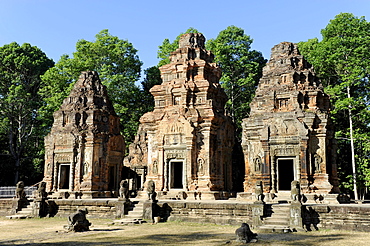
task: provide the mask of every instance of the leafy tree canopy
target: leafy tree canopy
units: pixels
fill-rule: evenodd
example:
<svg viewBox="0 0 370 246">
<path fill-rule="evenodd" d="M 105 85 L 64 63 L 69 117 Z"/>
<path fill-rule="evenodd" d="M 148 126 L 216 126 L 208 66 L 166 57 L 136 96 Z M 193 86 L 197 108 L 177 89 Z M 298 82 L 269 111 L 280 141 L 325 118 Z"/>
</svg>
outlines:
<svg viewBox="0 0 370 246">
<path fill-rule="evenodd" d="M 113 103 L 116 112 L 120 117 L 124 135 L 128 141 L 135 135 L 139 117 L 137 113 L 135 103 L 138 99 L 139 95 L 139 87 L 134 84 L 140 77 L 140 73 L 142 64 L 137 55 L 137 51 L 129 41 L 120 39 L 108 33 L 108 30 L 103 30 L 95 36 L 95 41 L 79 40 L 76 45 L 76 52 L 73 53 L 73 57 L 64 54 L 54 67 L 47 71 L 42 78 L 45 86 L 42 92 L 45 99 L 45 103 L 43 107 L 43 119 L 46 123 L 45 127 L 50 127 L 52 123 L 52 113 L 58 109 L 62 102 L 69 94 L 74 84 L 77 80 L 81 72 L 90 70 L 97 71 L 103 84 L 107 86 L 109 96 Z"/>
<path fill-rule="evenodd" d="M 342 117 L 346 115 L 345 111 L 350 108 L 355 116 L 355 127 L 360 131 L 366 129 L 362 127 L 370 124 L 369 118 L 370 102 L 369 93 L 370 88 L 369 84 L 370 64 L 370 23 L 366 21 L 364 17 L 356 17 L 352 14 L 348 13 L 341 13 L 334 18 L 321 32 L 322 36 L 322 42 L 315 38 L 299 44 L 300 51 L 314 66 L 326 88 L 326 92 L 330 94 L 334 108 L 333 112 L 338 128 L 338 133 L 342 133 L 347 132 L 344 128 L 348 127 L 348 122 L 344 125 Z"/>
<path fill-rule="evenodd" d="M 370 23 L 366 21 L 364 17 L 357 17 L 349 13 L 341 13 L 334 18 L 321 32 L 322 36 L 321 42 L 316 38 L 300 43 L 299 46 L 301 52 L 315 68 L 326 88 L 326 92 L 330 94 L 333 107 L 333 117 L 336 127 L 336 135 L 339 140 L 339 151 L 340 167 L 342 182 L 346 187 L 352 187 L 351 183 L 352 175 L 347 175 L 350 169 L 351 156 L 356 157 L 357 169 L 360 187 L 364 185 L 370 186 L 370 165 L 369 167 L 370 147 L 369 143 L 370 135 L 370 102 L 369 93 L 370 87 L 369 83 L 370 65 Z M 348 139 L 354 142 L 356 154 L 352 154 L 347 151 L 349 143 Z M 349 183 L 343 182 L 347 180 Z"/>
<path fill-rule="evenodd" d="M 14 42 L 0 48 L 0 134 L 7 136 L 8 144 L 8 152 L 2 149 L 3 154 L 8 153 L 14 163 L 14 172 L 15 174 L 14 183 L 18 182 L 21 166 L 27 156 L 31 158 L 36 156 L 36 152 L 32 152 L 40 141 L 38 134 L 38 124 L 37 120 L 38 110 L 42 103 L 42 99 L 38 93 L 42 85 L 40 76 L 45 73 L 48 69 L 54 65 L 54 62 L 50 59 L 38 48 L 27 43 L 21 46 Z"/>
<path fill-rule="evenodd" d="M 141 83 L 142 90 L 141 91 L 142 94 L 141 99 L 138 103 L 142 105 L 142 111 L 143 113 L 151 111 L 154 109 L 154 98 L 152 94 L 151 95 L 150 90 L 154 85 L 158 85 L 162 83 L 162 80 L 159 68 L 155 66 L 145 69 L 144 71 L 145 77 L 143 81 Z"/>
<path fill-rule="evenodd" d="M 253 98 L 256 87 L 257 84 L 262 75 L 262 69 L 266 62 L 261 53 L 250 48 L 253 41 L 249 36 L 245 34 L 244 30 L 235 26 L 228 26 L 225 30 L 221 31 L 215 39 L 208 40 L 206 47 L 215 54 L 215 62 L 218 63 L 222 70 L 221 84 L 225 91 L 228 97 L 226 108 L 236 124 L 240 132 L 241 129 L 241 123 L 242 119 L 247 117 L 249 112 L 249 104 Z"/>
</svg>

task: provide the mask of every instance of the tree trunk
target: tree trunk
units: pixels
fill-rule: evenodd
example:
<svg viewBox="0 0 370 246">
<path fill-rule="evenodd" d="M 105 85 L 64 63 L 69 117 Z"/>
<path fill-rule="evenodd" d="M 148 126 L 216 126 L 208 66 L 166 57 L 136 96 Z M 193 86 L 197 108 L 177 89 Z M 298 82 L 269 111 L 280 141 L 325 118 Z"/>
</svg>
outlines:
<svg viewBox="0 0 370 246">
<path fill-rule="evenodd" d="M 350 105 L 348 109 L 349 112 L 349 116 L 350 132 L 351 153 L 351 157 L 353 176 L 354 192 L 354 196 L 355 200 L 358 200 L 357 180 L 356 168 L 355 161 L 354 143 L 353 134 L 353 129 L 352 116 L 352 112 L 351 107 Z M 350 90 L 349 86 L 347 86 L 347 97 L 349 98 L 351 97 Z"/>
<path fill-rule="evenodd" d="M 14 184 L 17 184 L 19 180 L 19 175 L 20 163 L 20 159 L 19 157 L 15 157 L 15 173 L 14 180 Z"/>
</svg>

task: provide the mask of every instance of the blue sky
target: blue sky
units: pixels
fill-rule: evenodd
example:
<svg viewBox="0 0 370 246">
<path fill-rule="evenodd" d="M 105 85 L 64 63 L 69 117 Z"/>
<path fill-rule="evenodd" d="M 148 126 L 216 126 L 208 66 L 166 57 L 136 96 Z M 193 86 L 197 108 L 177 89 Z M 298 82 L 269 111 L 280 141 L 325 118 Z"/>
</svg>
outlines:
<svg viewBox="0 0 370 246">
<path fill-rule="evenodd" d="M 274 0 L 226 0 L 201 1 L 191 0 L 187 1 L 149 0 L 144 1 L 136 0 L 0 0 L 0 47 L 14 41 L 20 44 L 29 43 L 40 48 L 54 61 L 58 61 L 62 54 L 72 54 L 75 50 L 75 44 L 80 39 L 93 41 L 96 34 L 103 29 L 108 29 L 111 34 L 132 43 L 138 51 L 139 58 L 144 62 L 143 69 L 158 64 L 157 53 L 158 47 L 166 37 L 173 41 L 179 33 L 186 31 L 190 27 L 194 27 L 204 34 L 207 39 L 214 38 L 228 26 L 233 25 L 244 29 L 246 34 L 254 40 L 251 48 L 261 51 L 266 59 L 270 57 L 270 48 L 283 41 L 298 42 L 321 36 L 320 31 L 338 14 L 342 12 L 352 13 L 356 16 L 364 16 L 370 22 L 370 0 L 312 0 L 308 1 Z"/>
</svg>

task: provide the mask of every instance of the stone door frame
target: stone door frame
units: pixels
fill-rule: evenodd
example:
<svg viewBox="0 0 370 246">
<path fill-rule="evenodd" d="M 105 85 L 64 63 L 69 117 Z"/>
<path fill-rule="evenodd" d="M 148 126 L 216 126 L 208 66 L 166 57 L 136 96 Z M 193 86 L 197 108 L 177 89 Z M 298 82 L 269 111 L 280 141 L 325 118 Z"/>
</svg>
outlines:
<svg viewBox="0 0 370 246">
<path fill-rule="evenodd" d="M 58 186 L 57 184 L 58 191 L 61 191 L 66 190 L 70 191 L 72 186 L 71 187 L 71 183 L 73 179 L 72 168 L 71 169 L 72 165 L 71 163 L 58 163 Z M 70 167 L 66 170 L 70 173 L 65 173 L 66 176 L 67 174 L 68 179 L 67 177 L 68 188 L 63 188 L 61 187 L 62 173 L 62 167 Z"/>
<path fill-rule="evenodd" d="M 169 172 L 168 173 L 168 186 L 169 190 L 183 190 L 185 185 L 185 174 L 186 170 L 185 165 L 185 159 L 169 159 L 168 164 L 168 168 Z M 177 176 L 177 175 L 173 173 L 174 171 L 173 169 L 174 163 L 182 163 L 182 172 L 181 176 L 182 180 L 182 188 L 173 188 L 173 185 L 175 177 L 174 176 L 178 177 Z"/>
<path fill-rule="evenodd" d="M 299 160 L 297 157 L 298 156 L 274 156 L 274 159 L 272 167 L 272 174 L 271 172 L 272 180 L 272 191 L 274 192 L 285 191 L 287 190 L 281 190 L 279 186 L 279 160 L 290 160 L 292 161 L 293 171 L 293 180 L 299 180 L 299 170 L 298 166 Z"/>
</svg>

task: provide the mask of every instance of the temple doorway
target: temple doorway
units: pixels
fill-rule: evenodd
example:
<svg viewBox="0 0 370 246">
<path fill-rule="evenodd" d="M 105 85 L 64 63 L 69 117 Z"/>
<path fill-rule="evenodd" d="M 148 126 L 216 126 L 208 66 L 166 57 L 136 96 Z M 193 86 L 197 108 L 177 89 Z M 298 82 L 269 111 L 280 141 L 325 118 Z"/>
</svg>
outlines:
<svg viewBox="0 0 370 246">
<path fill-rule="evenodd" d="M 109 175 L 108 190 L 112 190 L 111 191 L 116 189 L 116 167 L 114 166 L 109 166 Z"/>
<path fill-rule="evenodd" d="M 70 176 L 70 164 L 60 164 L 59 169 L 59 189 L 69 190 Z"/>
<path fill-rule="evenodd" d="M 278 190 L 287 191 L 291 190 L 291 182 L 295 179 L 294 170 L 294 160 L 291 158 L 278 158 L 277 161 L 278 171 L 277 175 L 278 179 Z"/>
<path fill-rule="evenodd" d="M 183 161 L 171 161 L 170 164 L 170 189 L 183 189 Z"/>
</svg>

